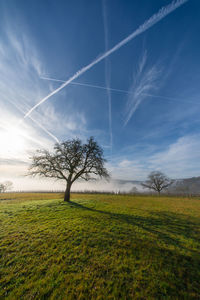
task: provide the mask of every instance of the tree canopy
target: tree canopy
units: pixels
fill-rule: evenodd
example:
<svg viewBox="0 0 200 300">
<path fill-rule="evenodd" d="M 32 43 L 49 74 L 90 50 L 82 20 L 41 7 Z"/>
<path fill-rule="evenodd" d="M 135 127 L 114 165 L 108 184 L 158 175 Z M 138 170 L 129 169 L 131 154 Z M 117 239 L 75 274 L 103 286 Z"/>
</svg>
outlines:
<svg viewBox="0 0 200 300">
<path fill-rule="evenodd" d="M 13 183 L 10 181 L 6 181 L 2 183 L 0 183 L 0 193 L 6 192 L 7 191 L 11 189 L 12 189 Z"/>
<path fill-rule="evenodd" d="M 173 182 L 173 180 L 169 179 L 165 174 L 159 171 L 153 171 L 148 175 L 148 179 L 143 183 L 141 185 L 145 188 L 151 189 L 159 193 L 164 189 L 165 189 L 170 186 Z"/>
<path fill-rule="evenodd" d="M 44 149 L 42 150 L 38 150 L 32 158 L 32 163 L 29 169 L 29 175 L 33 176 L 37 175 L 50 178 L 54 178 L 66 181 L 66 188 L 64 200 L 69 202 L 70 198 L 70 192 L 72 184 L 78 179 L 82 179 L 87 181 L 93 179 L 105 177 L 108 179 L 109 175 L 104 165 L 106 161 L 103 156 L 103 150 L 94 139 L 93 137 L 90 137 L 84 145 L 81 140 L 77 138 L 75 139 L 65 141 L 61 143 L 56 143 L 54 147 L 54 152 L 51 153 L 50 151 Z"/>
</svg>

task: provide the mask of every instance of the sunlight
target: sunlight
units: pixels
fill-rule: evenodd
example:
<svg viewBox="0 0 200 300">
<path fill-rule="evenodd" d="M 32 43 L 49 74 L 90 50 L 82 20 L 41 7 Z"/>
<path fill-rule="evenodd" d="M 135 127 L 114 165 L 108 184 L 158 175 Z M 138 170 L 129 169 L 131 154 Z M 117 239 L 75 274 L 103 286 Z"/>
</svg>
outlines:
<svg viewBox="0 0 200 300">
<path fill-rule="evenodd" d="M 23 132 L 23 131 L 18 128 L 10 127 L 8 127 L 7 130 L 0 132 L 0 142 L 1 140 L 0 154 L 4 156 L 9 156 L 15 154 L 13 155 L 19 154 L 25 151 L 26 144 L 25 139 Z"/>
</svg>

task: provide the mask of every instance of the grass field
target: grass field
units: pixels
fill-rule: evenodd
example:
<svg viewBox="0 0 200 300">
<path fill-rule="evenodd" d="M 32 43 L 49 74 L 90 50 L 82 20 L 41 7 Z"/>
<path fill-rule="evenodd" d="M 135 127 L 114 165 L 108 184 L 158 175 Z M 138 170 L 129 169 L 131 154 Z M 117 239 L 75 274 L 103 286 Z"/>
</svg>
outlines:
<svg viewBox="0 0 200 300">
<path fill-rule="evenodd" d="M 61 194 L 0 194 L 0 299 L 135 299 L 200 299 L 200 199 L 173 198 L 150 196 L 93 195 L 73 194 L 71 203 L 64 203 Z"/>
</svg>

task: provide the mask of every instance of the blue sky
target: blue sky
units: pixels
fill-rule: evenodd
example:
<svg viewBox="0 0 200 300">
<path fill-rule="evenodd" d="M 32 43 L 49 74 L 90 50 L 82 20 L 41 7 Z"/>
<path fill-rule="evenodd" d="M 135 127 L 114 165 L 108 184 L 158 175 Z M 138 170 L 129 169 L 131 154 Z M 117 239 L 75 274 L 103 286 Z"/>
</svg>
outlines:
<svg viewBox="0 0 200 300">
<path fill-rule="evenodd" d="M 144 0 L 125 1 L 119 0 L 90 1 L 16 0 L 1 0 L 0 5 L 0 135 L 1 142 L 0 157 L 0 180 L 13 180 L 16 189 L 40 188 L 43 183 L 39 180 L 24 178 L 29 162 L 29 157 L 36 149 L 45 148 L 51 149 L 56 140 L 60 141 L 78 136 L 85 141 L 91 134 L 95 137 L 104 150 L 108 168 L 113 178 L 132 180 L 143 180 L 152 170 L 161 170 L 174 179 L 200 175 L 200 94 L 199 90 L 200 74 L 200 41 L 198 37 L 200 29 L 200 2 L 196 0 L 180 1 L 156 0 L 152 1 Z M 82 73 L 63 88 L 51 95 L 62 84 L 83 68 L 102 56 L 110 49 L 139 29 L 138 34 L 129 41 Z M 48 99 L 42 103 L 25 118 L 25 114 L 48 95 Z M 158 19 L 158 12 L 163 7 L 171 11 L 164 15 L 164 10 L 159 12 L 163 19 Z M 146 23 L 150 18 L 150 26 Z"/>
</svg>

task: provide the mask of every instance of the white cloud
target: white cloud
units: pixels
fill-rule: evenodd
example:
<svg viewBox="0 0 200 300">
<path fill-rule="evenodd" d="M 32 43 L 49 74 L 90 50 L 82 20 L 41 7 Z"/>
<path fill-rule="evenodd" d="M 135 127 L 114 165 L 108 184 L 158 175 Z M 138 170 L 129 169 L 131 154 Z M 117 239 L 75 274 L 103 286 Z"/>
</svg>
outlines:
<svg viewBox="0 0 200 300">
<path fill-rule="evenodd" d="M 143 158 L 136 160 L 127 159 L 123 157 L 119 157 L 117 158 L 113 158 L 112 163 L 108 162 L 107 164 L 107 168 L 108 168 L 111 174 L 113 179 L 130 180 L 142 180 L 146 177 L 149 172 L 147 161 L 142 159 Z"/>
<path fill-rule="evenodd" d="M 163 151 L 152 156 L 149 161 L 150 165 L 156 169 L 160 169 L 167 173 L 170 176 L 177 178 L 193 176 L 200 176 L 200 137 L 199 133 L 194 135 L 190 135 L 179 138 L 178 140 L 170 145 L 167 150 Z"/>
<path fill-rule="evenodd" d="M 134 158 L 137 154 L 137 158 L 132 159 L 130 154 L 117 157 L 113 158 L 112 163 L 108 161 L 107 166 L 111 173 L 113 177 L 117 179 L 132 180 L 144 180 L 151 171 L 159 170 L 165 173 L 172 178 L 184 178 L 196 176 L 200 176 L 200 134 L 192 134 L 194 135 L 189 135 L 178 138 L 176 141 L 166 146 L 164 150 L 159 150 L 154 146 L 153 155 L 151 150 L 148 154 L 148 152 L 139 151 L 136 149 L 133 150 Z"/>
</svg>

